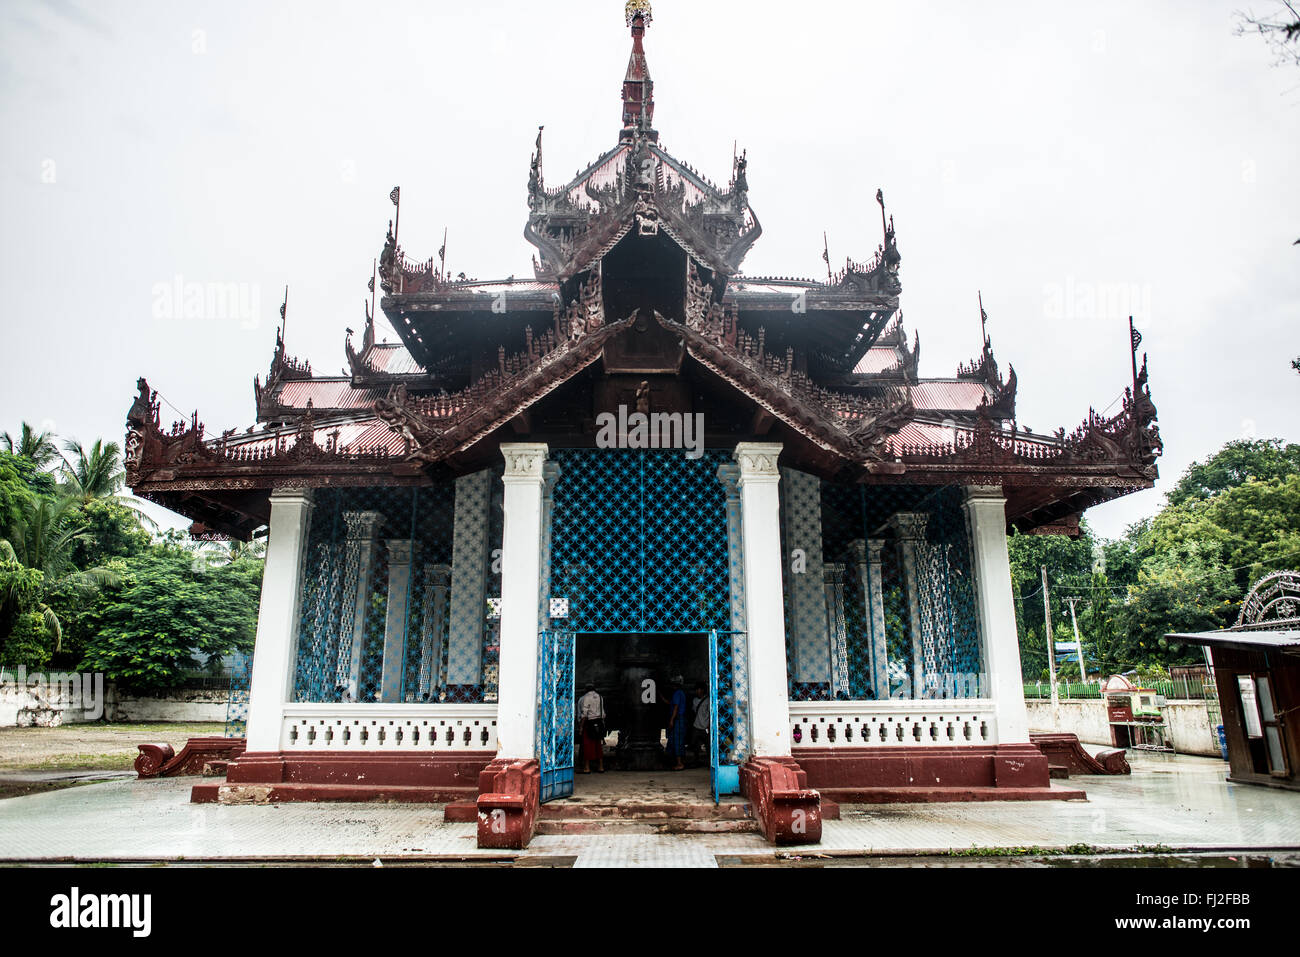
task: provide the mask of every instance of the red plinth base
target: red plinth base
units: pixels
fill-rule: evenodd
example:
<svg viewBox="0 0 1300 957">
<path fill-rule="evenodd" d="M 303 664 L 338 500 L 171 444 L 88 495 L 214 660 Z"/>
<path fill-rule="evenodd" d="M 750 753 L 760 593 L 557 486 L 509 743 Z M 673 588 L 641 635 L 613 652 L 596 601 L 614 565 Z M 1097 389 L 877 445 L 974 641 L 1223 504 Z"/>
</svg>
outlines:
<svg viewBox="0 0 1300 957">
<path fill-rule="evenodd" d="M 1131 769 L 1123 749 L 1106 749 L 1099 752 L 1095 758 L 1083 748 L 1076 735 L 1069 733 L 1031 733 L 1031 742 L 1042 751 L 1052 765 L 1066 768 L 1073 774 L 1131 774 Z"/>
<path fill-rule="evenodd" d="M 245 751 L 245 738 L 211 737 L 191 737 L 178 755 L 168 743 L 142 744 L 138 746 L 139 753 L 134 762 L 134 767 L 139 779 L 175 776 L 202 775 L 207 766 L 214 763 L 227 763 Z"/>
<path fill-rule="evenodd" d="M 822 814 L 820 794 L 808 787 L 808 777 L 794 758 L 752 757 L 741 767 L 740 776 L 741 791 L 751 803 L 763 834 L 770 843 L 781 845 L 819 844 L 822 832 Z"/>
<path fill-rule="evenodd" d="M 798 749 L 794 757 L 807 776 L 807 784 L 840 803 L 932 802 L 1005 800 L 1078 799 L 1085 797 L 1083 791 L 1051 787 L 1047 757 L 1033 744 L 957 747 Z"/>
<path fill-rule="evenodd" d="M 476 806 L 478 847 L 484 849 L 504 849 L 521 850 L 527 847 L 535 834 L 540 805 L 540 764 L 535 760 L 518 760 L 498 759 L 491 762 L 479 775 L 479 793 Z"/>
<path fill-rule="evenodd" d="M 229 764 L 225 781 L 195 785 L 191 799 L 198 803 L 219 801 L 223 803 L 354 802 L 444 803 L 474 798 L 479 774 L 495 757 L 492 752 L 467 752 L 452 754 L 382 754 L 378 753 L 322 754 L 307 752 L 271 752 L 267 753 L 245 753 Z"/>
</svg>

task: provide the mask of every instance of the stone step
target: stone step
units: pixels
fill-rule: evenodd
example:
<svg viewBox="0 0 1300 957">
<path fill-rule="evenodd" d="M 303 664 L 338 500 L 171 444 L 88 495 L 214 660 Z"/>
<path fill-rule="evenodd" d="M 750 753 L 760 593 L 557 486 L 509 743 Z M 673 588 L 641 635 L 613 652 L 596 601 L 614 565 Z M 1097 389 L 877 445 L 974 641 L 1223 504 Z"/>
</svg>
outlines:
<svg viewBox="0 0 1300 957">
<path fill-rule="evenodd" d="M 712 820 L 676 818 L 657 821 L 642 819 L 618 819 L 583 818 L 579 819 L 542 819 L 537 824 L 537 835 L 611 834 L 625 835 L 636 834 L 692 834 L 715 833 L 758 833 L 759 827 L 758 822 L 751 819 Z"/>
<path fill-rule="evenodd" d="M 624 801 L 599 803 L 584 801 L 569 802 L 561 801 L 541 806 L 541 820 L 621 820 L 655 822 L 675 820 L 697 821 L 720 820 L 746 820 L 751 818 L 750 806 L 746 803 L 734 802 L 720 804 L 704 803 L 699 804 L 635 802 Z"/>
</svg>

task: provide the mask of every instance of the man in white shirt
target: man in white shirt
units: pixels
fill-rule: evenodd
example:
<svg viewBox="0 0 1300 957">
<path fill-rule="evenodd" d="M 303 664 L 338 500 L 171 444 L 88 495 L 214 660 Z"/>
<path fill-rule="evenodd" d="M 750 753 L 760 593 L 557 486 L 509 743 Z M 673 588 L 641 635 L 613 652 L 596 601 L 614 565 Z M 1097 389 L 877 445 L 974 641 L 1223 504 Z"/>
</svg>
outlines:
<svg viewBox="0 0 1300 957">
<path fill-rule="evenodd" d="M 581 728 L 581 743 L 582 773 L 590 773 L 590 761 L 596 761 L 598 773 L 604 773 L 603 758 L 606 716 L 602 697 L 596 690 L 594 685 L 588 684 L 584 695 L 579 699 L 578 710 Z"/>
</svg>

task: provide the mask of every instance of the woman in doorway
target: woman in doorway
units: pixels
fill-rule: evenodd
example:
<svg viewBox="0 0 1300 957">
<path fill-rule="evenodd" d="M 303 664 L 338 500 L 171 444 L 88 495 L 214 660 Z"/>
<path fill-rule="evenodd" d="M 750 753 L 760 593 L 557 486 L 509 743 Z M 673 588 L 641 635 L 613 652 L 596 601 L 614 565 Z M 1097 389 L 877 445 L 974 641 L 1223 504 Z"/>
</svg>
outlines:
<svg viewBox="0 0 1300 957">
<path fill-rule="evenodd" d="M 687 705 L 686 696 L 682 687 L 683 677 L 677 676 L 672 679 L 672 692 L 670 700 L 671 710 L 667 732 L 667 753 L 672 762 L 672 770 L 679 771 L 684 769 L 683 756 L 686 741 L 687 719 Z"/>
<path fill-rule="evenodd" d="M 587 684 L 584 695 L 579 701 L 579 713 L 581 721 L 581 739 L 582 773 L 590 773 L 590 762 L 595 760 L 598 773 L 604 773 L 603 760 L 606 715 L 602 696 L 597 692 L 594 684 Z"/>
</svg>

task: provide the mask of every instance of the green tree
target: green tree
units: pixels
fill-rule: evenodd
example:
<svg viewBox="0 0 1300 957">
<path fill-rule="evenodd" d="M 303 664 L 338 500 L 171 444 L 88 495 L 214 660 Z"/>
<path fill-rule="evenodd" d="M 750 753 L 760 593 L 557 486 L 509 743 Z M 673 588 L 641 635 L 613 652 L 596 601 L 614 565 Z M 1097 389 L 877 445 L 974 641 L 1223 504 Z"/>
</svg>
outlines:
<svg viewBox="0 0 1300 957">
<path fill-rule="evenodd" d="M 66 460 L 62 472 L 67 493 L 85 505 L 110 498 L 122 504 L 134 514 L 139 524 L 154 530 L 158 526 L 144 512 L 138 499 L 119 494 L 126 478 L 121 463 L 121 449 L 117 442 L 105 442 L 99 438 L 88 450 L 75 440 L 65 441 L 65 450 L 71 454 L 71 460 Z"/>
<path fill-rule="evenodd" d="M 38 432 L 28 423 L 24 422 L 16 439 L 8 432 L 0 433 L 0 444 L 6 452 L 28 460 L 37 468 L 43 470 L 47 468 L 59 459 L 59 453 L 52 433 Z"/>
<path fill-rule="evenodd" d="M 1185 504 L 1166 508 L 1152 523 L 1149 534 L 1150 546 L 1157 555 L 1178 554 L 1181 547 L 1193 543 L 1214 544 L 1219 547 L 1224 569 L 1232 569 L 1241 599 L 1252 582 L 1269 572 L 1294 562 L 1300 555 L 1300 470 L 1300 466 L 1287 476 L 1262 480 L 1247 480 L 1203 500 L 1189 500 Z"/>
<path fill-rule="evenodd" d="M 45 616 L 38 612 L 26 612 L 18 616 L 8 637 L 3 643 L 0 659 L 6 667 L 17 667 L 22 666 L 32 670 L 43 669 L 51 659 L 51 641 Z"/>
<path fill-rule="evenodd" d="M 1300 473 L 1300 444 L 1284 444 L 1281 439 L 1241 440 L 1230 442 L 1206 461 L 1193 463 L 1166 496 L 1170 505 L 1180 506 L 1194 500 L 1207 500 L 1227 490 L 1238 487 L 1250 481 L 1266 481 Z"/>
<path fill-rule="evenodd" d="M 120 584 L 105 590 L 88 620 L 89 636 L 82 667 L 100 672 L 138 692 L 160 692 L 175 687 L 186 675 L 232 652 L 250 652 L 255 634 L 263 563 L 245 558 L 218 568 L 207 568 L 188 550 L 164 543 L 124 562 Z"/>
<path fill-rule="evenodd" d="M 1081 524 L 1081 535 L 1077 540 L 1061 535 L 1029 535 L 1016 533 L 1007 541 L 1021 646 L 1022 670 L 1027 680 L 1037 680 L 1048 670 L 1044 605 L 1042 591 L 1042 568 L 1046 565 L 1051 597 L 1053 627 L 1057 640 L 1072 640 L 1072 629 L 1066 597 L 1078 594 L 1092 582 L 1095 540 L 1086 522 Z"/>
<path fill-rule="evenodd" d="M 8 452 L 0 452 L 0 538 L 7 538 L 13 528 L 21 518 L 22 508 L 35 497 L 26 474 L 31 465 L 24 466 L 24 461 Z"/>
<path fill-rule="evenodd" d="M 1137 584 L 1129 587 L 1126 603 L 1118 610 L 1119 633 L 1116 656 L 1135 665 L 1194 663 L 1202 657 L 1199 648 L 1166 638 L 1169 633 L 1190 633 L 1217 629 L 1230 625 L 1241 596 L 1241 590 L 1223 562 L 1221 544 L 1211 541 L 1189 540 L 1164 547 L 1158 555 L 1143 564 Z"/>
<path fill-rule="evenodd" d="M 78 569 L 74 559 L 77 547 L 87 536 L 86 526 L 77 513 L 75 499 L 65 498 L 56 500 L 46 497 L 40 497 L 24 504 L 8 538 L 0 540 L 0 561 L 8 565 L 18 565 L 41 573 L 41 593 L 34 606 L 23 605 L 7 608 L 0 615 L 0 626 L 11 625 L 16 614 L 37 610 L 43 615 L 46 628 L 53 641 L 52 651 L 61 651 L 62 627 L 59 617 L 47 600 L 52 591 L 66 590 L 84 599 L 90 597 L 102 586 L 116 581 L 116 574 L 108 568 Z M 0 631 L 0 640 L 8 640 L 9 634 Z"/>
</svg>

